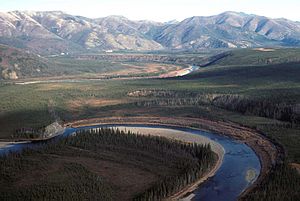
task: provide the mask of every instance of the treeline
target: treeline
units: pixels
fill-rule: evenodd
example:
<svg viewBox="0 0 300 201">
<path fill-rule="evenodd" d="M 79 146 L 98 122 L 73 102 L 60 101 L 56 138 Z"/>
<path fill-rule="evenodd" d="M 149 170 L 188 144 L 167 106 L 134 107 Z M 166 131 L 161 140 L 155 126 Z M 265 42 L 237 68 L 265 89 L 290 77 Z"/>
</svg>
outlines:
<svg viewBox="0 0 300 201">
<path fill-rule="evenodd" d="M 268 178 L 263 181 L 258 187 L 247 194 L 242 200 L 245 201 L 300 201 L 300 176 L 295 169 L 291 168 L 287 163 L 282 163 L 275 167 L 271 172 Z"/>
<path fill-rule="evenodd" d="M 195 105 L 210 104 L 215 96 L 215 94 L 208 94 L 198 93 L 190 91 L 184 91 L 162 90 L 155 90 L 141 89 L 143 90 L 132 91 L 134 92 L 130 92 L 126 95 L 133 97 L 145 97 L 152 98 L 149 100 L 138 101 L 134 103 L 137 106 L 143 106 L 147 107 L 156 106 L 178 106 Z"/>
<path fill-rule="evenodd" d="M 200 98 L 168 98 L 166 99 L 154 99 L 152 100 L 135 102 L 135 105 L 138 106 L 148 107 L 155 106 L 195 106 L 199 105 L 204 104 L 203 100 Z"/>
<path fill-rule="evenodd" d="M 22 128 L 16 129 L 12 136 L 12 138 L 23 139 L 35 139 L 41 137 L 45 131 L 45 125 L 44 127 L 34 128 Z"/>
<path fill-rule="evenodd" d="M 190 97 L 194 97 L 198 96 L 198 94 L 193 92 L 185 91 L 176 91 L 170 90 L 148 89 L 142 89 L 140 90 L 132 91 L 127 93 L 128 96 L 133 97 L 150 97 L 167 98 L 179 98 Z"/>
<path fill-rule="evenodd" d="M 233 95 L 223 95 L 218 97 L 213 100 L 213 105 L 229 110 L 239 112 L 243 114 L 247 114 L 264 117 L 271 118 L 292 123 L 300 123 L 300 104 L 292 104 L 284 102 L 278 102 L 273 99 L 252 99 L 241 96 Z"/>
<path fill-rule="evenodd" d="M 244 114 L 257 116 L 270 118 L 288 122 L 294 124 L 300 124 L 300 104 L 293 103 L 289 103 L 285 101 L 282 101 L 276 97 L 272 98 L 258 99 L 240 95 L 224 94 L 205 94 L 192 92 L 188 92 L 156 90 L 141 90 L 133 92 L 127 95 L 137 97 L 152 97 L 151 100 L 138 101 L 134 103 L 137 106 L 149 107 L 154 106 L 188 106 L 207 105 L 211 105 L 228 110 Z"/>
</svg>

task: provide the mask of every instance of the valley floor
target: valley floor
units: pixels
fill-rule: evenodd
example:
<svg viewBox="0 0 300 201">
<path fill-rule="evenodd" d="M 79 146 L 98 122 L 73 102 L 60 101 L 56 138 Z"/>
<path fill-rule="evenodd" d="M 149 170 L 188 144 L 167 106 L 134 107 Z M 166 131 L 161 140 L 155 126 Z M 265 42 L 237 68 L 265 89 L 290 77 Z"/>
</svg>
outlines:
<svg viewBox="0 0 300 201">
<path fill-rule="evenodd" d="M 57 115 L 66 126 L 75 126 L 116 123 L 133 124 L 159 124 L 196 128 L 223 134 L 243 142 L 250 146 L 260 158 L 262 165 L 261 174 L 254 186 L 242 195 L 248 194 L 244 200 L 286 200 L 298 196 L 300 179 L 299 174 L 290 167 L 297 167 L 300 162 L 299 147 L 300 137 L 299 132 L 300 74 L 299 50 L 281 49 L 272 51 L 264 49 L 254 50 L 234 50 L 229 56 L 209 66 L 201 68 L 192 74 L 178 78 L 158 79 L 157 75 L 175 71 L 168 76 L 172 76 L 187 72 L 178 66 L 173 66 L 167 69 L 156 66 L 156 71 L 146 74 L 140 74 L 138 79 L 133 74 L 127 77 L 125 72 L 121 77 L 112 77 L 112 79 L 100 79 L 92 80 L 98 71 L 94 71 L 71 78 L 36 78 L 28 80 L 20 80 L 20 85 L 12 82 L 0 82 L 0 94 L 1 98 L 0 113 L 0 139 L 11 140 L 17 140 L 16 130 L 23 128 L 39 129 L 52 123 Z M 141 69 L 136 62 L 132 71 L 147 69 L 150 65 L 144 65 Z M 71 61 L 61 58 L 66 64 Z M 75 60 L 71 65 L 72 67 L 79 61 Z M 73 83 L 72 79 L 79 81 Z M 93 64 L 98 67 L 98 62 Z M 255 186 L 260 186 L 252 191 Z M 117 69 L 123 70 L 123 66 Z"/>
</svg>

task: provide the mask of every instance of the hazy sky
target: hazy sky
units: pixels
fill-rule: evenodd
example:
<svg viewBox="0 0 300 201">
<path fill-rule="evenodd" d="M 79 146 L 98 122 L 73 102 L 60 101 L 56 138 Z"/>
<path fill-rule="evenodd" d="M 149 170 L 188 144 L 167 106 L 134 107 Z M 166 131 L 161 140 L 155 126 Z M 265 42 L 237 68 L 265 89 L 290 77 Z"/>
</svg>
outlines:
<svg viewBox="0 0 300 201">
<path fill-rule="evenodd" d="M 282 17 L 298 21 L 300 21 L 300 0 L 0 0 L 0 11 L 25 10 L 41 11 L 52 10 L 61 10 L 71 14 L 84 16 L 93 18 L 111 15 L 122 15 L 133 20 L 139 20 L 144 19 L 158 21 L 167 21 L 175 19 L 182 20 L 185 18 L 193 16 L 205 16 L 218 14 L 225 11 L 239 11 L 251 14 L 255 14 L 278 18 Z"/>
</svg>

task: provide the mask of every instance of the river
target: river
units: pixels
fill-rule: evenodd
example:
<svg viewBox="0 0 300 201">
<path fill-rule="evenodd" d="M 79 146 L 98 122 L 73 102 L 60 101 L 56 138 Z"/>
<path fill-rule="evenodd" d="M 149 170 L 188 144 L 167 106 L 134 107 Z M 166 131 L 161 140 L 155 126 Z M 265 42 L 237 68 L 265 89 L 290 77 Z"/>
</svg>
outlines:
<svg viewBox="0 0 300 201">
<path fill-rule="evenodd" d="M 220 144 L 225 149 L 225 154 L 221 165 L 214 176 L 210 178 L 197 188 L 191 195 L 187 195 L 189 199 L 195 200 L 214 201 L 232 201 L 237 200 L 238 196 L 257 179 L 260 173 L 261 165 L 258 157 L 252 149 L 244 143 L 235 140 L 225 136 L 210 132 L 207 132 L 194 129 L 170 126 L 140 125 L 125 125 L 109 124 L 111 125 L 104 125 L 110 127 L 124 126 L 129 130 L 132 128 L 146 128 L 173 129 L 187 133 L 199 135 L 203 136 Z M 26 147 L 37 147 L 41 145 L 38 141 L 34 143 L 24 143 L 11 145 L 0 149 L 0 155 L 11 151 L 19 151 Z M 102 126 L 86 126 L 88 127 L 72 128 L 67 128 L 62 136 L 67 136 L 73 133 L 77 130 L 95 128 Z"/>
</svg>

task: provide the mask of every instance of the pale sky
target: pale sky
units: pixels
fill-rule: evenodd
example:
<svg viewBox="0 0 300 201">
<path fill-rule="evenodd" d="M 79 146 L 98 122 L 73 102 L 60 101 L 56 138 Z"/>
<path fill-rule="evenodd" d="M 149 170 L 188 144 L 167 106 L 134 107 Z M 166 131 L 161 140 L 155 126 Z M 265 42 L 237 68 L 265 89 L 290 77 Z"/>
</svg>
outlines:
<svg viewBox="0 0 300 201">
<path fill-rule="evenodd" d="M 0 11 L 24 10 L 35 11 L 45 11 L 60 10 L 75 15 L 79 15 L 92 18 L 104 17 L 110 15 L 122 15 L 132 20 L 150 20 L 163 22 L 176 19 L 180 21 L 186 18 L 194 16 L 206 16 L 218 14 L 227 11 L 233 11 L 244 12 L 250 14 L 256 14 L 274 18 L 279 18 L 283 17 L 291 20 L 300 21 L 300 0 L 0 0 Z"/>
</svg>

